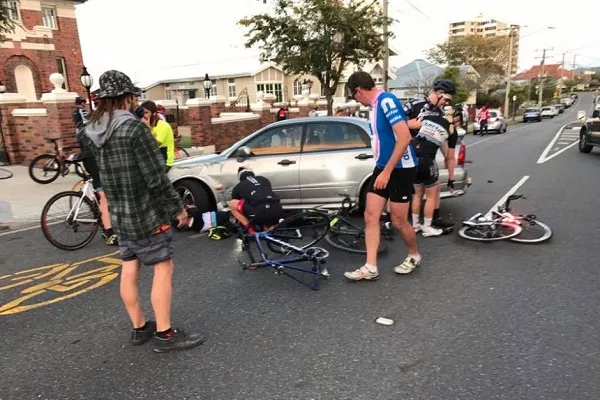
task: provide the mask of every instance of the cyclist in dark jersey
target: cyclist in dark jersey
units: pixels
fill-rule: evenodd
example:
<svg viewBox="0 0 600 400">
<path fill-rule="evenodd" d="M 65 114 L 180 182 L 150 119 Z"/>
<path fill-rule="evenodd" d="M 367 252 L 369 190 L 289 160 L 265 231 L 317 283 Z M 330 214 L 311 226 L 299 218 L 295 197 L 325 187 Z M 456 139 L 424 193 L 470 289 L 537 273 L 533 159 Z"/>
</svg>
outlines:
<svg viewBox="0 0 600 400">
<path fill-rule="evenodd" d="M 283 210 L 281 206 L 279 197 L 273 192 L 270 181 L 266 178 L 262 176 L 255 176 L 254 172 L 250 169 L 245 167 L 238 168 L 238 175 L 240 182 L 232 189 L 232 199 L 228 203 L 231 213 L 242 225 L 248 232 L 252 233 L 255 231 L 254 226 L 262 226 L 266 228 L 278 224 L 283 215 Z"/>
<path fill-rule="evenodd" d="M 450 80 L 444 79 L 439 79 L 434 83 L 432 92 L 427 96 L 420 96 L 407 101 L 403 107 L 408 119 L 408 125 L 411 131 L 413 138 L 418 132 L 421 127 L 421 122 L 426 116 L 435 117 L 443 117 L 445 114 L 443 107 L 447 105 L 456 91 L 456 87 Z M 434 197 L 435 201 L 433 216 L 432 226 L 443 229 L 447 232 L 450 231 L 454 224 L 443 220 L 440 216 L 440 191 L 438 184 L 436 193 Z"/>
</svg>

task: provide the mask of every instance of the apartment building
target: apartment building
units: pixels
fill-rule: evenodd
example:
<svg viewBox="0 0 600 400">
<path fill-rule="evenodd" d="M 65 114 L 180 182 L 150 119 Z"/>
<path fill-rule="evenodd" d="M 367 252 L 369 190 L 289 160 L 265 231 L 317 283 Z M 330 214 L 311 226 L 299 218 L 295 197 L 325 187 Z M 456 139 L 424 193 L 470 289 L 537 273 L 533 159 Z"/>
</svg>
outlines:
<svg viewBox="0 0 600 400">
<path fill-rule="evenodd" d="M 79 80 L 83 64 L 74 6 L 87 0 L 0 0 L 8 6 L 8 16 L 17 23 L 14 32 L 0 35 L 0 79 L 8 92 L 18 93 L 30 101 L 39 100 L 43 92 L 50 92 L 53 88 L 48 78 L 53 72 L 61 73 L 65 78 L 64 88 L 73 92 L 86 93 Z"/>
<path fill-rule="evenodd" d="M 483 37 L 508 36 L 511 31 L 511 25 L 501 21 L 483 16 L 481 13 L 473 19 L 449 23 L 448 35 L 450 39 L 457 37 L 462 37 L 470 35 L 474 35 Z M 516 74 L 518 67 L 520 28 L 517 26 L 512 29 L 513 35 L 513 50 L 511 70 L 511 75 Z M 508 44 L 506 54 L 505 60 L 508 60 Z"/>
</svg>

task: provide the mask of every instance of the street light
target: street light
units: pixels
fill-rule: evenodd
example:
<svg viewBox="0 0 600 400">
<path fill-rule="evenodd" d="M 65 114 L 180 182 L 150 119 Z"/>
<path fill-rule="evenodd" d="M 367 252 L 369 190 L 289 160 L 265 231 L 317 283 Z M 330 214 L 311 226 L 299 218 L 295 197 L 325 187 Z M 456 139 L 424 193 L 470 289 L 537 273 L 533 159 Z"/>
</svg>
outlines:
<svg viewBox="0 0 600 400">
<path fill-rule="evenodd" d="M 86 89 L 88 97 L 88 101 L 90 112 L 93 112 L 92 106 L 91 95 L 90 90 L 94 82 L 94 80 L 92 76 L 88 73 L 87 69 L 84 65 L 83 68 L 80 78 L 80 79 L 82 86 Z"/>
<path fill-rule="evenodd" d="M 203 86 L 205 90 L 205 96 L 206 98 L 210 98 L 210 92 L 212 88 L 213 85 L 211 80 L 210 79 L 208 74 L 205 74 L 205 78 L 203 82 Z"/>
</svg>

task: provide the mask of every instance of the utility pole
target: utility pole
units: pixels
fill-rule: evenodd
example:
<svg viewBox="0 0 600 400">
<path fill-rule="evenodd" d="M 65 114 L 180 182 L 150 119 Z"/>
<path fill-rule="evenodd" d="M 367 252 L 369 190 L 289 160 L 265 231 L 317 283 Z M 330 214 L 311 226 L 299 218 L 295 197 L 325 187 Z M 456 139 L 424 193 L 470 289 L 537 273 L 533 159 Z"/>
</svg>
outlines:
<svg viewBox="0 0 600 400">
<path fill-rule="evenodd" d="M 573 69 L 572 67 L 573 79 L 575 76 L 576 60 L 577 54 L 574 54 L 573 59 Z M 571 92 L 572 94 L 574 90 L 574 86 L 572 86 L 571 88 Z"/>
<path fill-rule="evenodd" d="M 564 75 L 565 57 L 565 52 L 562 53 L 561 73 L 561 74 L 559 86 L 559 99 L 562 95 L 562 91 Z"/>
<path fill-rule="evenodd" d="M 506 79 L 506 85 L 504 107 L 504 112 L 508 118 L 510 110 L 509 104 L 510 98 L 511 81 L 512 67 L 513 45 L 514 37 L 514 33 L 513 29 L 515 29 L 518 25 L 511 25 L 509 29 L 510 29 L 509 34 L 509 51 L 507 68 Z"/>
<path fill-rule="evenodd" d="M 546 52 L 554 49 L 552 48 L 547 48 L 549 49 L 543 48 L 545 49 L 542 49 L 543 54 L 541 58 L 541 63 L 540 61 L 541 68 L 539 84 L 539 92 L 538 107 L 540 108 L 542 107 L 543 97 L 543 86 L 545 71 L 544 71 L 546 56 Z"/>
<path fill-rule="evenodd" d="M 385 22 L 383 30 L 384 40 L 384 47 L 383 70 L 383 87 L 384 91 L 388 91 L 388 80 L 389 60 L 389 56 L 388 33 L 388 26 L 387 21 L 388 15 L 388 0 L 383 0 L 383 13 L 386 20 L 386 24 Z"/>
</svg>

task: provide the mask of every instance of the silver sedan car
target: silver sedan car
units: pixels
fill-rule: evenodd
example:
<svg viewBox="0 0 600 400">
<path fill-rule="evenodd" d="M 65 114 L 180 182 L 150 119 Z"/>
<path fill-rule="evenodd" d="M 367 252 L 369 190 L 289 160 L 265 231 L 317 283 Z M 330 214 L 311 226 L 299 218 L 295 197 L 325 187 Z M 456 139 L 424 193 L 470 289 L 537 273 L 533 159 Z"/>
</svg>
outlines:
<svg viewBox="0 0 600 400">
<path fill-rule="evenodd" d="M 500 110 L 494 110 L 489 110 L 489 115 L 490 117 L 488 121 L 488 132 L 492 132 L 505 133 L 507 130 L 508 123 L 502 114 Z M 474 132 L 480 132 L 480 124 L 476 121 L 473 125 Z"/>
<path fill-rule="evenodd" d="M 338 195 L 345 192 L 364 207 L 367 185 L 375 165 L 372 151 L 369 122 L 365 119 L 353 117 L 311 117 L 289 119 L 271 124 L 244 138 L 218 154 L 198 156 L 176 161 L 167 175 L 186 204 L 194 204 L 203 211 L 219 209 L 222 204 L 231 198 L 231 190 L 239 182 L 237 174 L 239 166 L 247 166 L 257 174 L 267 177 L 271 182 L 274 190 L 280 197 L 283 206 L 288 209 L 321 206 L 328 208 L 340 207 L 342 198 Z M 456 150 L 455 191 L 451 193 L 447 188 L 448 174 L 441 151 L 437 158 L 442 186 L 442 197 L 456 197 L 464 194 L 470 183 L 465 165 L 466 148 L 460 137 Z"/>
</svg>

